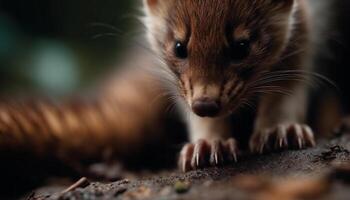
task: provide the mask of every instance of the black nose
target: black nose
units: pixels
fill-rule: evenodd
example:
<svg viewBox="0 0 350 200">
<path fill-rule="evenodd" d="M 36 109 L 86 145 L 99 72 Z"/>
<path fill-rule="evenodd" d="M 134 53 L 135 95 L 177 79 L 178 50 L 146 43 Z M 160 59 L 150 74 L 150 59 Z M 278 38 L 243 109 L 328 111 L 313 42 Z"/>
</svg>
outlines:
<svg viewBox="0 0 350 200">
<path fill-rule="evenodd" d="M 194 113 L 201 117 L 214 117 L 219 114 L 220 110 L 221 110 L 220 103 L 217 101 L 207 98 L 200 98 L 202 99 L 198 99 L 193 102 L 192 107 Z"/>
</svg>

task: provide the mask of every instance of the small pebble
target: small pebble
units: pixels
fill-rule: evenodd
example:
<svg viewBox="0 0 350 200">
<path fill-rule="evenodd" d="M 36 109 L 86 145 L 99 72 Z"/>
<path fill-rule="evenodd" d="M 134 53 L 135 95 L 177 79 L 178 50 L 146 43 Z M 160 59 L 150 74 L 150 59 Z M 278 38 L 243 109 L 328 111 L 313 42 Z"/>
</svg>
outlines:
<svg viewBox="0 0 350 200">
<path fill-rule="evenodd" d="M 190 188 L 190 183 L 188 182 L 179 181 L 175 183 L 174 188 L 176 192 L 176 193 L 181 194 L 188 192 Z"/>
</svg>

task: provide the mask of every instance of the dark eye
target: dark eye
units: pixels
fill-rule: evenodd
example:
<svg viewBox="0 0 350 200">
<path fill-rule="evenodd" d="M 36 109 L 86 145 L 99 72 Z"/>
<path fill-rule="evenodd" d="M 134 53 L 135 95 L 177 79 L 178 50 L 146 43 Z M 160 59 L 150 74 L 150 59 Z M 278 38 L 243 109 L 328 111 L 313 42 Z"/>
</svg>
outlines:
<svg viewBox="0 0 350 200">
<path fill-rule="evenodd" d="M 250 51 L 250 41 L 248 40 L 237 40 L 239 41 L 234 41 L 231 45 L 231 52 L 232 60 L 235 62 L 239 62 L 246 58 L 249 55 Z"/>
<path fill-rule="evenodd" d="M 180 42 L 176 42 L 175 45 L 175 49 L 174 49 L 176 57 L 181 58 L 179 59 L 183 59 L 187 58 L 188 54 L 186 45 L 184 45 L 184 44 Z"/>
</svg>

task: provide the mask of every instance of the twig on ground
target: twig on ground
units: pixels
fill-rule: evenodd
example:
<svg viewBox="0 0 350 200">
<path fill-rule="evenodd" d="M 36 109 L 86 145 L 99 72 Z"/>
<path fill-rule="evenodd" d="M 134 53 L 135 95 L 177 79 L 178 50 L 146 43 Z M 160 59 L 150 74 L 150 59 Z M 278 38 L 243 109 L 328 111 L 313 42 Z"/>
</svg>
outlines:
<svg viewBox="0 0 350 200">
<path fill-rule="evenodd" d="M 76 182 L 60 193 L 62 195 L 63 195 L 74 190 L 78 188 L 82 188 L 87 187 L 90 183 L 86 177 L 84 177 L 82 178 Z"/>
</svg>

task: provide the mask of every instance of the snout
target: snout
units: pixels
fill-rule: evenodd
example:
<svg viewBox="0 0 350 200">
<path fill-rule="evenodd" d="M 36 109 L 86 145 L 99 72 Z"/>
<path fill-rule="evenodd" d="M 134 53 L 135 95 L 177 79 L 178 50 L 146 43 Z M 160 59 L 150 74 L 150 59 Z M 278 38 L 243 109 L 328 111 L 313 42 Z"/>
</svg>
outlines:
<svg viewBox="0 0 350 200">
<path fill-rule="evenodd" d="M 217 116 L 220 112 L 221 110 L 221 106 L 219 101 L 211 98 L 200 98 L 195 100 L 194 100 L 192 104 L 192 109 L 194 113 L 201 117 L 213 117 Z"/>
</svg>

